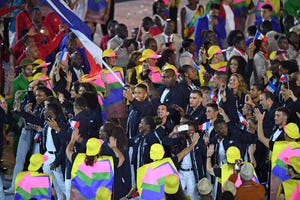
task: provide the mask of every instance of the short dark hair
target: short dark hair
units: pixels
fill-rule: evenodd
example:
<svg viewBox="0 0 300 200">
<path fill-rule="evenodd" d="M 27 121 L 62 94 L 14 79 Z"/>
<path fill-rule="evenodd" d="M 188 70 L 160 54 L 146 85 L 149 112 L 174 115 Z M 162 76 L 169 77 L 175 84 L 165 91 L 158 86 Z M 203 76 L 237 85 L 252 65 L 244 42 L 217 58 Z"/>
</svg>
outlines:
<svg viewBox="0 0 300 200">
<path fill-rule="evenodd" d="M 147 38 L 145 42 L 145 49 L 148 49 L 150 46 L 151 41 L 152 42 L 156 42 L 157 43 L 155 39 L 153 38 Z"/>
<path fill-rule="evenodd" d="M 39 90 L 43 91 L 46 95 L 47 97 L 52 96 L 53 96 L 53 94 L 52 90 L 51 90 L 45 86 L 39 86 L 36 90 L 36 91 Z"/>
<path fill-rule="evenodd" d="M 74 107 L 75 106 L 80 109 L 83 110 L 87 108 L 87 101 L 85 97 L 81 96 L 79 96 L 79 97 L 75 99 L 74 103 Z"/>
<path fill-rule="evenodd" d="M 210 10 L 216 9 L 220 10 L 220 8 L 219 4 L 213 3 L 210 5 Z"/>
<path fill-rule="evenodd" d="M 167 104 L 165 103 L 161 103 L 157 106 L 165 106 L 168 112 L 169 112 L 169 108 Z"/>
<path fill-rule="evenodd" d="M 208 103 L 206 107 L 210 107 L 213 108 L 214 111 L 218 111 L 218 105 L 215 103 Z"/>
<path fill-rule="evenodd" d="M 147 125 L 149 125 L 151 130 L 154 130 L 156 126 L 156 124 L 153 117 L 151 116 L 146 116 L 142 118 L 144 119 L 144 120 Z"/>
<path fill-rule="evenodd" d="M 290 112 L 286 107 L 281 106 L 276 109 L 277 112 L 281 112 L 285 114 L 284 115 L 288 116 L 286 117 L 289 118 Z"/>
<path fill-rule="evenodd" d="M 58 115 L 58 111 L 61 109 L 58 107 L 59 106 L 54 103 L 49 103 L 49 105 L 48 103 L 46 107 L 47 109 L 47 110 L 51 111 L 57 116 Z"/>
<path fill-rule="evenodd" d="M 249 34 L 250 35 L 254 36 L 256 34 L 257 28 L 255 25 L 252 25 L 248 27 L 247 30 L 247 31 Z"/>
<path fill-rule="evenodd" d="M 266 9 L 271 12 L 273 11 L 273 9 L 271 5 L 270 4 L 266 4 L 264 5 L 260 8 L 265 9 Z"/>
<path fill-rule="evenodd" d="M 252 86 L 256 87 L 256 89 L 262 92 L 264 88 L 264 85 L 262 84 L 257 83 L 253 83 Z"/>
<path fill-rule="evenodd" d="M 275 94 L 274 96 L 271 92 L 267 91 L 265 91 L 261 94 L 264 94 L 266 99 L 271 99 L 274 103 L 276 99 Z"/>
<path fill-rule="evenodd" d="M 187 73 L 189 68 L 194 67 L 190 65 L 183 65 L 183 66 L 179 68 L 179 71 L 182 76 L 184 76 L 185 73 Z"/>
<path fill-rule="evenodd" d="M 203 95 L 201 91 L 197 89 L 193 90 L 189 93 L 193 94 L 191 93 L 196 94 L 198 95 L 202 98 Z"/>
<path fill-rule="evenodd" d="M 227 124 L 226 123 L 225 120 L 222 118 L 217 118 L 214 122 L 213 126 L 215 127 L 223 123 Z"/>
<path fill-rule="evenodd" d="M 236 36 L 233 40 L 233 44 L 235 45 L 240 43 L 240 42 L 245 40 L 245 37 L 243 36 Z"/>
<path fill-rule="evenodd" d="M 144 90 L 146 92 L 148 92 L 148 89 L 146 85 L 142 83 L 139 84 L 134 87 L 136 88 L 140 88 Z"/>
</svg>

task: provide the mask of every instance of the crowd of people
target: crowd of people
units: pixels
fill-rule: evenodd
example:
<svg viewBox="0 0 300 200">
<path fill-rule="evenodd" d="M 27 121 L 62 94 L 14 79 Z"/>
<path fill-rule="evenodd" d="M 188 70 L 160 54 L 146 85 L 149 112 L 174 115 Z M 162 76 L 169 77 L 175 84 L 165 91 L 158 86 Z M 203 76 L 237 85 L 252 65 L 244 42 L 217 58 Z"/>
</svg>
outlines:
<svg viewBox="0 0 300 200">
<path fill-rule="evenodd" d="M 230 0 L 210 1 L 204 4 L 197 0 L 157 0 L 153 2 L 153 16 L 145 16 L 129 34 L 126 24 L 114 19 L 114 0 L 90 1 L 46 1 L 42 4 L 35 0 L 15 1 L 0 8 L 0 16 L 5 16 L 3 36 L 0 34 L 1 44 L 0 95 L 0 173 L 6 173 L 5 163 L 2 159 L 3 149 L 9 133 L 13 136 L 13 151 L 15 159 L 11 186 L 4 191 L 0 187 L 0 199 L 4 198 L 4 193 L 13 193 L 16 199 L 153 199 L 244 199 L 299 199 L 300 193 L 300 131 L 300 2 L 293 0 L 278 1 Z M 96 24 L 101 24 L 103 35 L 98 45 L 99 55 L 94 56 L 94 47 L 86 45 L 93 40 Z M 74 28 L 70 19 L 79 20 L 82 24 Z M 51 12 L 43 13 L 41 7 L 54 8 Z M 78 31 L 86 35 L 84 41 Z M 179 13 L 180 25 L 177 21 Z"/>
</svg>

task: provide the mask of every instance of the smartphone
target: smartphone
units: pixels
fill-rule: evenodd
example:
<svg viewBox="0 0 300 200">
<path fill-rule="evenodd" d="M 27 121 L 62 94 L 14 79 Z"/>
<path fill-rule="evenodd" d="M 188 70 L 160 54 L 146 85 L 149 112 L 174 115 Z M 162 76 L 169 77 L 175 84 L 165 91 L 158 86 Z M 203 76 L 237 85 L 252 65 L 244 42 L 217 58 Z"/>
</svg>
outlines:
<svg viewBox="0 0 300 200">
<path fill-rule="evenodd" d="M 180 125 L 178 128 L 179 133 L 180 132 L 187 131 L 189 127 L 188 126 L 187 124 L 183 125 Z"/>
</svg>

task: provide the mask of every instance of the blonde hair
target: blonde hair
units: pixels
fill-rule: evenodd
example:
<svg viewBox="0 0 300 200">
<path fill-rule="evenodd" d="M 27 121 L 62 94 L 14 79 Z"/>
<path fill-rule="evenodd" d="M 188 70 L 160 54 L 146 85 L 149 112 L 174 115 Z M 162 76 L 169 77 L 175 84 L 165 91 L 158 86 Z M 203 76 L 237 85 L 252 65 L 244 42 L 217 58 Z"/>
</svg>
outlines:
<svg viewBox="0 0 300 200">
<path fill-rule="evenodd" d="M 240 98 L 242 95 L 243 94 L 248 94 L 247 85 L 242 75 L 237 73 L 235 73 L 231 75 L 230 78 L 232 77 L 236 77 L 239 83 L 238 90 L 237 96 L 238 95 Z"/>
</svg>

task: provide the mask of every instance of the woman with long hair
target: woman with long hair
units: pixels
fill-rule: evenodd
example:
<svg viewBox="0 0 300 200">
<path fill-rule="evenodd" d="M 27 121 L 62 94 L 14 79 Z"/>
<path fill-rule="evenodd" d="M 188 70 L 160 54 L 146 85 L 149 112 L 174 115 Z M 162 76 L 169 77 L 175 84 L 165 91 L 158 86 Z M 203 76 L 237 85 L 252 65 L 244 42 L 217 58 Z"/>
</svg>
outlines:
<svg viewBox="0 0 300 200">
<path fill-rule="evenodd" d="M 236 101 L 236 107 L 242 114 L 242 109 L 244 104 L 245 96 L 248 92 L 247 88 L 247 84 L 246 84 L 242 75 L 237 73 L 235 73 L 231 75 L 229 81 L 228 86 L 232 91 L 235 97 Z"/>
</svg>

